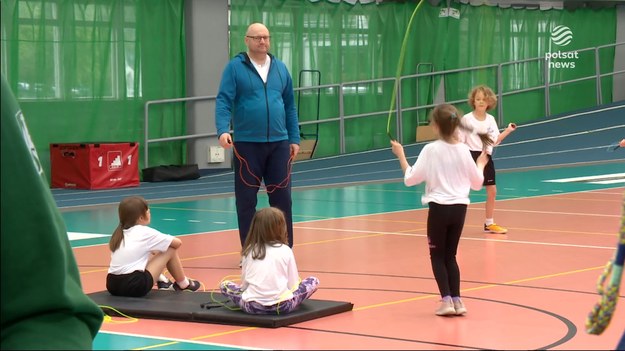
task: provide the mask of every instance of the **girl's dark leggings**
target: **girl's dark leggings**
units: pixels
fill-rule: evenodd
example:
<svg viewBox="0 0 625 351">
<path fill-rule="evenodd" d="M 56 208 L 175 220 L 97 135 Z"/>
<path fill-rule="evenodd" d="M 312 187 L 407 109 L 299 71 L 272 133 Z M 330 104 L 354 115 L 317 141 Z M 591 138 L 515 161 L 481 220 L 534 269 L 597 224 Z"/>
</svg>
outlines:
<svg viewBox="0 0 625 351">
<path fill-rule="evenodd" d="M 467 210 L 467 205 L 462 204 L 444 205 L 430 202 L 427 223 L 427 234 L 432 268 L 441 296 L 460 296 L 460 273 L 456 258 L 457 249 L 463 228 Z"/>
</svg>

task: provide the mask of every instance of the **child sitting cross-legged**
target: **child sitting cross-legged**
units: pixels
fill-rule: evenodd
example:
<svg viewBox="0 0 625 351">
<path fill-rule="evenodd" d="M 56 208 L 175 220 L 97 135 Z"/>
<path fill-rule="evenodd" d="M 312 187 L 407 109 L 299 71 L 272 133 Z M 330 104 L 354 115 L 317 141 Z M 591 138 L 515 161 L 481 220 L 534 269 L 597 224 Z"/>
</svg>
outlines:
<svg viewBox="0 0 625 351">
<path fill-rule="evenodd" d="M 319 280 L 315 277 L 309 277 L 301 281 L 292 249 L 288 245 L 286 220 L 282 211 L 273 207 L 267 207 L 257 211 L 253 217 L 250 229 L 242 250 L 242 265 L 241 284 L 226 280 L 220 283 L 220 290 L 245 312 L 252 314 L 281 314 L 293 311 L 306 299 L 310 297 L 318 288 Z"/>
</svg>

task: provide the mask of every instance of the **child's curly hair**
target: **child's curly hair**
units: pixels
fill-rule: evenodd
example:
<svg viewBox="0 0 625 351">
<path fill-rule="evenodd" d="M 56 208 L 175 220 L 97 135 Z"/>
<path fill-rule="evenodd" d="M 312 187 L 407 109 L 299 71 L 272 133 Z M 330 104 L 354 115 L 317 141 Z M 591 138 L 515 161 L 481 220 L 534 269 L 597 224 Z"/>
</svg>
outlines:
<svg viewBox="0 0 625 351">
<path fill-rule="evenodd" d="M 468 103 L 472 109 L 475 109 L 475 97 L 478 92 L 482 92 L 488 104 L 486 111 L 490 110 L 496 107 L 497 103 L 497 97 L 490 87 L 484 85 L 478 85 L 471 90 L 468 96 Z"/>
</svg>

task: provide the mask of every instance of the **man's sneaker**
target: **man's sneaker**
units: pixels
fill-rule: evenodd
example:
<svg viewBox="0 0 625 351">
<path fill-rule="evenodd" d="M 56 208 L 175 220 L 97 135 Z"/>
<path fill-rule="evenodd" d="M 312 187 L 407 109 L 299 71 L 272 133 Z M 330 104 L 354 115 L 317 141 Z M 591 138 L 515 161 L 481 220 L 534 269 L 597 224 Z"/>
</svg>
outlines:
<svg viewBox="0 0 625 351">
<path fill-rule="evenodd" d="M 163 281 L 159 281 L 158 280 L 157 285 L 158 290 L 174 290 L 173 283 L 169 281 L 165 282 Z"/>
<path fill-rule="evenodd" d="M 453 298 L 453 303 L 456 315 L 463 315 L 467 313 L 467 310 L 462 301 L 458 296 L 457 298 Z"/>
<path fill-rule="evenodd" d="M 507 233 L 507 229 L 498 225 L 494 223 L 490 225 L 484 225 L 484 231 L 496 234 L 505 234 Z"/>
<path fill-rule="evenodd" d="M 436 315 L 441 316 L 455 315 L 456 313 L 453 302 L 452 301 L 448 301 L 442 300 L 439 307 L 438 308 L 435 313 Z"/>
<path fill-rule="evenodd" d="M 189 285 L 185 288 L 184 289 L 180 288 L 178 284 L 176 283 L 173 284 L 175 290 L 178 291 L 196 291 L 200 288 L 201 284 L 199 281 L 195 280 L 189 279 Z"/>
</svg>

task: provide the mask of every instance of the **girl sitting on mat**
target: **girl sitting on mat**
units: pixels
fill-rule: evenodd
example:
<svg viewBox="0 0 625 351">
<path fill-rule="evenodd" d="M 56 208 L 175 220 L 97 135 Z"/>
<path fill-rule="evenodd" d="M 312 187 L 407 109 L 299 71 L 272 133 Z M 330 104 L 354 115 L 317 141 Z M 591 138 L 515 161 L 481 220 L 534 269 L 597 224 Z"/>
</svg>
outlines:
<svg viewBox="0 0 625 351">
<path fill-rule="evenodd" d="M 427 235 L 432 268 L 442 301 L 434 314 L 438 315 L 463 315 L 468 311 L 460 298 L 460 273 L 456 258 L 457 249 L 464 224 L 469 200 L 470 189 L 481 190 L 483 179 L 483 171 L 488 159 L 484 151 L 478 158 L 476 163 L 472 158 L 468 146 L 456 140 L 456 132 L 462 115 L 453 105 L 443 104 L 434 108 L 430 115 L 430 122 L 439 139 L 424 146 L 413 166 L 409 165 L 402 145 L 395 140 L 391 140 L 392 152 L 398 157 L 403 174 L 405 186 L 411 186 L 426 182 L 425 191 L 420 201 L 429 206 L 427 221 Z M 486 143 L 489 139 L 486 135 L 482 135 Z"/>
<path fill-rule="evenodd" d="M 174 290 L 197 291 L 201 284 L 196 280 L 188 279 L 185 274 L 177 251 L 183 243 L 180 239 L 160 232 L 148 226 L 151 220 L 150 210 L 145 199 L 138 196 L 132 196 L 123 199 L 118 206 L 119 223 L 110 240 L 109 247 L 112 252 L 106 283 L 107 290 L 113 295 L 119 296 L 138 297 L 145 296 L 153 287 L 157 281 L 159 289 Z M 175 279 L 175 283 L 169 283 L 163 274 L 165 267 Z"/>
<path fill-rule="evenodd" d="M 269 207 L 259 210 L 254 214 L 249 231 L 241 252 L 242 262 L 241 285 L 228 280 L 220 282 L 220 291 L 228 297 L 245 312 L 252 314 L 281 314 L 293 311 L 306 299 L 310 297 L 318 288 L 319 280 L 315 277 L 308 277 L 301 282 L 293 252 L 289 246 L 286 221 L 283 212 L 277 208 Z"/>
</svg>

